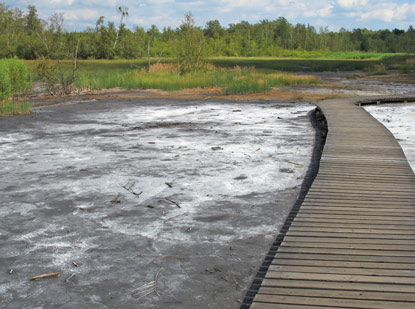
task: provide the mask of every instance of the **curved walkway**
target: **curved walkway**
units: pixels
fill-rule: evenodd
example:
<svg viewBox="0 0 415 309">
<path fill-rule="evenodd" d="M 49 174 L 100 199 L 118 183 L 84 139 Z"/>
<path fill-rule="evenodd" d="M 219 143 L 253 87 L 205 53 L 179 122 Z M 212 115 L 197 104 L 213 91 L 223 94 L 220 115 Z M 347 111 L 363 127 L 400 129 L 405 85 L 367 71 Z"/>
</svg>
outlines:
<svg viewBox="0 0 415 309">
<path fill-rule="evenodd" d="M 388 130 L 351 99 L 322 101 L 318 105 L 327 119 L 329 131 L 321 159 L 319 172 L 301 207 L 286 234 L 270 266 L 250 308 L 415 308 L 415 177 L 400 146 Z"/>
</svg>

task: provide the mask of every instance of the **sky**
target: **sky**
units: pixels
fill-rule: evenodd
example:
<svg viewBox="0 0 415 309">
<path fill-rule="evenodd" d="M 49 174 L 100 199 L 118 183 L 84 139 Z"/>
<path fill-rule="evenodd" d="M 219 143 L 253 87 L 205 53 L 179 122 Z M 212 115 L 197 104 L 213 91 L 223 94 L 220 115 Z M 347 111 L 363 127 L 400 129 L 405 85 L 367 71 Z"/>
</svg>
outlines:
<svg viewBox="0 0 415 309">
<path fill-rule="evenodd" d="M 40 0 L 0 0 L 9 7 L 14 8 L 18 7 L 26 12 L 28 5 L 35 5 L 41 18 L 46 19 L 56 12 L 64 14 L 66 29 L 70 31 L 82 31 L 88 27 L 95 27 L 96 20 L 101 16 L 105 16 L 105 21 L 114 21 L 118 26 L 120 17 L 117 13 L 117 7 L 122 6 L 128 8 L 129 16 L 125 22 L 129 28 L 136 26 L 147 28 L 154 24 L 160 29 L 168 26 L 175 28 L 181 24 L 185 13 L 192 12 L 198 26 L 204 26 L 207 21 L 217 19 L 224 26 L 244 20 L 252 23 L 256 23 L 262 20 L 274 20 L 281 16 L 286 18 L 292 24 L 300 23 L 309 24 L 317 28 L 327 27 L 332 31 L 337 31 L 342 27 L 351 30 L 356 28 L 381 29 L 392 29 L 397 28 L 406 30 L 411 25 L 415 26 L 415 0 L 212 0 L 208 1 L 188 0 Z"/>
</svg>

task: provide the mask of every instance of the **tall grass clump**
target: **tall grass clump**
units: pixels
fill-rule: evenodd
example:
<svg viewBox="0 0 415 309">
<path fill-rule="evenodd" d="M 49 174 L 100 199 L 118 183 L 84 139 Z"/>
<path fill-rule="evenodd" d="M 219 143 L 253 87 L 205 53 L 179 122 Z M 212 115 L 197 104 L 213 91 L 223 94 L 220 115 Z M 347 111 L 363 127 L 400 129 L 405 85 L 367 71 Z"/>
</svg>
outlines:
<svg viewBox="0 0 415 309">
<path fill-rule="evenodd" d="M 18 115 L 27 114 L 31 113 L 32 109 L 30 102 L 24 101 L 4 100 L 0 102 L 0 115 Z"/>
<path fill-rule="evenodd" d="M 382 63 L 381 63 L 373 66 L 368 69 L 368 75 L 385 75 L 387 74 L 387 70 L 386 66 Z"/>
<path fill-rule="evenodd" d="M 407 74 L 411 73 L 411 72 L 415 71 L 415 57 L 413 58 L 408 58 L 405 63 L 401 65 L 400 69 L 402 73 Z"/>
<path fill-rule="evenodd" d="M 29 79 L 29 75 L 28 70 L 24 62 L 15 58 L 11 59 L 0 59 L 0 114 L 16 114 L 27 113 L 31 111 L 30 104 L 26 102 L 20 102 L 16 100 L 16 96 L 30 90 L 31 88 L 31 82 Z"/>
</svg>

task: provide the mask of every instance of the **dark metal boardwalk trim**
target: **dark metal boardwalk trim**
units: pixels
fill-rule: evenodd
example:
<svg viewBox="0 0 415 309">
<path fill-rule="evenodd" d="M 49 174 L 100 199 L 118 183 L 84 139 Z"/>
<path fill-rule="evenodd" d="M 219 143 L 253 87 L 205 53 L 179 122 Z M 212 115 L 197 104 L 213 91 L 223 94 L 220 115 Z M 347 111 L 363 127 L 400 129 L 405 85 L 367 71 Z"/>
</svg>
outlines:
<svg viewBox="0 0 415 309">
<path fill-rule="evenodd" d="M 318 104 L 327 119 L 329 131 L 321 160 L 318 174 L 305 198 L 295 208 L 295 213 L 288 220 L 285 227 L 271 251 L 246 297 L 242 308 L 383 308 L 415 308 L 415 177 L 400 146 L 388 130 L 355 103 L 362 105 L 359 101 L 350 99 L 324 101 Z M 383 98 L 375 98 L 376 103 Z"/>
</svg>

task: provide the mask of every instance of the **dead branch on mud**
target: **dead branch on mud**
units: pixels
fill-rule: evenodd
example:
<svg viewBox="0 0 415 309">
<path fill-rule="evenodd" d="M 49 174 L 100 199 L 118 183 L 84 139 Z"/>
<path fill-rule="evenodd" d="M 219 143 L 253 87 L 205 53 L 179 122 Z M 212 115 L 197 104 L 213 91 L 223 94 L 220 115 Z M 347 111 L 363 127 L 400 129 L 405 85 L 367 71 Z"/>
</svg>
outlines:
<svg viewBox="0 0 415 309">
<path fill-rule="evenodd" d="M 110 202 L 114 204 L 115 203 L 121 203 L 121 200 L 119 199 L 121 196 L 121 194 L 118 194 L 114 199 L 110 201 Z"/>
<path fill-rule="evenodd" d="M 141 191 L 140 193 L 136 193 L 132 188 L 135 186 L 135 183 L 132 183 L 132 184 L 128 186 L 129 185 L 121 186 L 121 187 L 130 193 L 139 198 L 140 196 L 143 192 Z"/>
<path fill-rule="evenodd" d="M 179 203 L 167 198 L 164 198 L 165 200 L 173 204 L 175 204 L 178 208 L 182 208 L 181 207 Z"/>
</svg>

